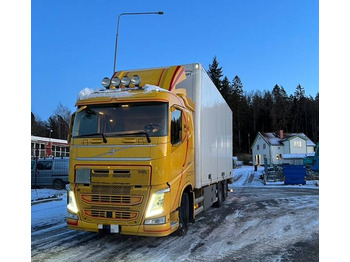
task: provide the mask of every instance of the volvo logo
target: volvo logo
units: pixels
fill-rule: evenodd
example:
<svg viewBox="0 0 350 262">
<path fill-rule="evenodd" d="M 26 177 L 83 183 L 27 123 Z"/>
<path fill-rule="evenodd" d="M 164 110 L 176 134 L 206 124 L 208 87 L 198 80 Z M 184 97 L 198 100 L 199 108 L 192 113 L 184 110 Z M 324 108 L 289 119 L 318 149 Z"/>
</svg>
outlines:
<svg viewBox="0 0 350 262">
<path fill-rule="evenodd" d="M 104 153 L 94 156 L 92 156 L 96 158 L 108 156 L 113 156 L 118 152 L 122 152 L 120 151 L 126 150 L 132 147 L 133 146 L 128 146 L 126 147 L 114 148 L 109 150 L 108 152 Z"/>
</svg>

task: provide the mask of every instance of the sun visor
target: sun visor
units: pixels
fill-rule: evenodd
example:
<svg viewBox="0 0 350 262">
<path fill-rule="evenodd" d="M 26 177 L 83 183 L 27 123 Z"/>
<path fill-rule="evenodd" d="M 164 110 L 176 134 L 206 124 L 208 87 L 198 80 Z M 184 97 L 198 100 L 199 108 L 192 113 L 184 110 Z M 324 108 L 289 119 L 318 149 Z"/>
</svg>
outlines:
<svg viewBox="0 0 350 262">
<path fill-rule="evenodd" d="M 177 84 L 186 79 L 186 76 L 184 66 L 173 66 L 169 67 L 162 68 L 146 69 L 135 70 L 125 71 L 120 71 L 115 73 L 112 77 L 119 77 L 121 80 L 123 76 L 127 76 L 131 78 L 133 75 L 137 75 L 141 77 L 141 82 L 140 86 L 149 85 L 153 85 L 158 86 L 164 89 L 171 91 L 174 89 Z"/>
</svg>

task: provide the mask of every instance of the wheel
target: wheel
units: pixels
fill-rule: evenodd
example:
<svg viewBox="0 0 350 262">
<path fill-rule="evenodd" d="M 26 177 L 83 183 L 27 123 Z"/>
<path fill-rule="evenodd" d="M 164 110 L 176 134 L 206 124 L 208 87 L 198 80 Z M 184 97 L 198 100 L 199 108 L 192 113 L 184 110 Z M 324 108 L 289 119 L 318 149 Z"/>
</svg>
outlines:
<svg viewBox="0 0 350 262">
<path fill-rule="evenodd" d="M 60 179 L 55 179 L 53 183 L 54 190 L 55 189 L 64 189 L 65 185 L 64 182 Z"/>
<path fill-rule="evenodd" d="M 225 201 L 228 196 L 228 185 L 227 180 L 223 180 L 225 181 L 222 181 L 223 189 L 223 201 Z"/>
<path fill-rule="evenodd" d="M 188 230 L 189 216 L 189 199 L 188 194 L 184 192 L 181 199 L 181 205 L 179 211 L 179 227 L 177 231 L 177 234 L 180 236 L 184 236 L 186 235 Z"/>
<path fill-rule="evenodd" d="M 218 183 L 217 184 L 217 193 L 216 191 L 217 201 L 212 205 L 215 207 L 220 207 L 223 201 L 223 192 L 222 183 L 220 182 Z"/>
</svg>

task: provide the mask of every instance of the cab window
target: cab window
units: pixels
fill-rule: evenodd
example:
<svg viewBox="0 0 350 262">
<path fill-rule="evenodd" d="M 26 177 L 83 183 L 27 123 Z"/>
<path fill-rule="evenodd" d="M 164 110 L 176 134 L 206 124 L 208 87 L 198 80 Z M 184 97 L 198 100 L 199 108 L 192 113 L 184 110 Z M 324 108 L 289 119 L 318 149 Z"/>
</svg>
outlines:
<svg viewBox="0 0 350 262">
<path fill-rule="evenodd" d="M 178 143 L 182 141 L 182 114 L 181 110 L 175 109 L 174 109 L 171 114 L 171 143 L 174 144 Z"/>
</svg>

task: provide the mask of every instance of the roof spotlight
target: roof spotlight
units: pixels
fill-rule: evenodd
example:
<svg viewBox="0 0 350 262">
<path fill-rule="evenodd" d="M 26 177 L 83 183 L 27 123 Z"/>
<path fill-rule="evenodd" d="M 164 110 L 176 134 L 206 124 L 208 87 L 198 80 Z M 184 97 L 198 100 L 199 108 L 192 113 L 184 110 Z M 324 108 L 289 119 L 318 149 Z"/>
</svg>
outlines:
<svg viewBox="0 0 350 262">
<path fill-rule="evenodd" d="M 111 80 L 111 86 L 117 88 L 119 88 L 121 81 L 119 77 L 113 77 Z"/>
<path fill-rule="evenodd" d="M 122 83 L 124 87 L 128 87 L 130 85 L 130 81 L 131 81 L 129 77 L 128 76 L 124 76 L 123 78 L 122 76 L 121 83 Z"/>
<path fill-rule="evenodd" d="M 103 85 L 106 89 L 110 89 L 109 88 L 111 82 L 109 78 L 108 77 L 104 77 L 106 78 L 103 78 L 102 83 L 102 87 Z"/>
<path fill-rule="evenodd" d="M 141 77 L 137 75 L 134 75 L 131 79 L 131 83 L 136 87 L 138 87 L 140 85 L 141 81 Z"/>
</svg>

